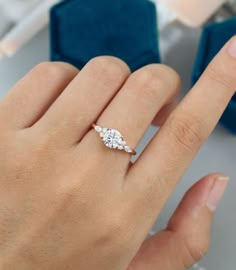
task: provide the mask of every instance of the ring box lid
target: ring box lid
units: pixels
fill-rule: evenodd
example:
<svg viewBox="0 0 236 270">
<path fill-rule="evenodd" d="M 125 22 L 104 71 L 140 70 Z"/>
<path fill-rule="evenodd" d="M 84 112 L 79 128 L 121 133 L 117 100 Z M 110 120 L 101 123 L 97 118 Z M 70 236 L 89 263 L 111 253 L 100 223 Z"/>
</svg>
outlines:
<svg viewBox="0 0 236 270">
<path fill-rule="evenodd" d="M 68 0 L 55 5 L 51 10 L 51 59 L 58 61 L 65 61 L 74 65 L 80 69 L 91 59 L 97 56 L 104 55 L 109 55 L 121 58 L 129 65 L 132 71 L 151 63 L 160 63 L 160 57 L 158 45 L 157 20 L 156 8 L 153 2 L 146 0 L 121 0 L 117 1 L 103 0 Z"/>
</svg>

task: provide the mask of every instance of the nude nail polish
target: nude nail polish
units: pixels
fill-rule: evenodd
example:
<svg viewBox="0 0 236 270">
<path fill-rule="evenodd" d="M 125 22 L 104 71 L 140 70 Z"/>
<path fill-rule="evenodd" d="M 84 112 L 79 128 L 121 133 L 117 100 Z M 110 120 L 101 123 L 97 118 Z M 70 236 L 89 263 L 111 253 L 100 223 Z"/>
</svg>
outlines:
<svg viewBox="0 0 236 270">
<path fill-rule="evenodd" d="M 229 177 L 223 176 L 219 176 L 221 177 L 217 177 L 210 192 L 208 196 L 207 202 L 207 206 L 210 210 L 214 212 L 215 211 L 223 196 L 229 181 Z"/>
</svg>

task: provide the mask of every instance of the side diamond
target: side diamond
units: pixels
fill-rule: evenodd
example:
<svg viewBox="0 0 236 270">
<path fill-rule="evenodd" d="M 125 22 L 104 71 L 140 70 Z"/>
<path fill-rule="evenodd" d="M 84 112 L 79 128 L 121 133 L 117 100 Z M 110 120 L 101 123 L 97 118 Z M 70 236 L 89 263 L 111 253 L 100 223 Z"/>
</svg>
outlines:
<svg viewBox="0 0 236 270">
<path fill-rule="evenodd" d="M 124 148 L 126 152 L 131 153 L 132 151 L 132 150 L 129 146 L 125 146 L 125 148 Z"/>
<path fill-rule="evenodd" d="M 97 126 L 96 125 L 95 130 L 100 133 L 102 130 L 103 129 L 99 126 Z"/>
</svg>

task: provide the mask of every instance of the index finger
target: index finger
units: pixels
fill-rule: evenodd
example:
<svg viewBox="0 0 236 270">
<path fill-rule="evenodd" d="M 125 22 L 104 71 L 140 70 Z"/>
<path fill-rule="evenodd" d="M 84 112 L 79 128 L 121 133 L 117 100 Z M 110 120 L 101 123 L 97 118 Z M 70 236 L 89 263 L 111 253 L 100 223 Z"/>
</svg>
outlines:
<svg viewBox="0 0 236 270">
<path fill-rule="evenodd" d="M 165 124 L 151 142 L 137 161 L 131 168 L 128 174 L 129 180 L 126 185 L 131 185 L 131 189 L 135 192 L 136 188 L 140 190 L 140 186 L 142 186 L 143 195 L 148 197 L 149 203 L 153 199 L 156 208 L 158 204 L 161 209 L 181 177 L 188 167 L 201 146 L 211 133 L 219 120 L 236 89 L 236 36 L 228 42 L 210 64 L 198 82 L 171 115 Z M 154 198 L 146 195 L 152 193 Z M 145 177 L 140 177 L 141 174 Z"/>
</svg>

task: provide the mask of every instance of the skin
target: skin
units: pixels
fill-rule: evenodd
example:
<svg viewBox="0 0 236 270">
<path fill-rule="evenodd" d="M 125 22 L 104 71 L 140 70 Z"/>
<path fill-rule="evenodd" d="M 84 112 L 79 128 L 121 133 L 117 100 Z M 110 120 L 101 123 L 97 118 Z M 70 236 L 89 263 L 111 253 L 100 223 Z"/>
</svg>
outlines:
<svg viewBox="0 0 236 270">
<path fill-rule="evenodd" d="M 188 191 L 168 224 L 167 228 L 145 241 L 146 236 L 168 199 L 201 146 L 211 133 L 234 93 L 236 85 L 236 59 L 228 53 L 228 43 L 210 65 L 200 80 L 177 107 L 177 101 L 180 85 L 179 76 L 170 68 L 163 65 L 149 65 L 131 74 L 126 64 L 120 60 L 112 57 L 99 57 L 92 60 L 80 71 L 65 63 L 42 63 L 36 67 L 11 89 L 5 98 L 0 100 L 0 270 L 56 269 L 61 270 L 87 269 L 106 270 L 183 270 L 188 268 L 206 254 L 209 246 L 210 226 L 218 198 L 209 203 L 209 196 L 217 180 L 225 178 L 220 174 L 211 174 L 202 179 Z M 104 127 L 112 127 L 120 130 L 129 145 L 135 148 L 152 122 L 162 127 L 135 163 L 131 163 L 129 154 L 108 149 L 101 142 L 97 133 L 90 127 L 95 122 Z"/>
</svg>

